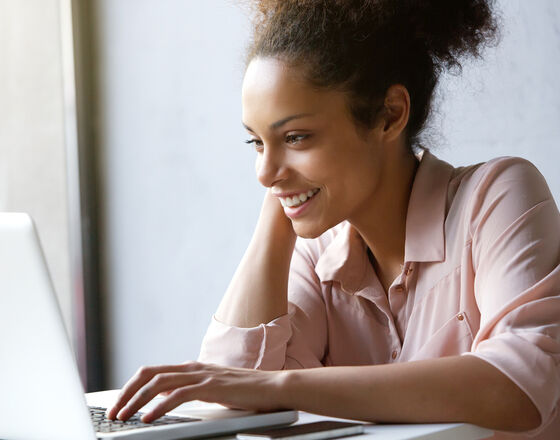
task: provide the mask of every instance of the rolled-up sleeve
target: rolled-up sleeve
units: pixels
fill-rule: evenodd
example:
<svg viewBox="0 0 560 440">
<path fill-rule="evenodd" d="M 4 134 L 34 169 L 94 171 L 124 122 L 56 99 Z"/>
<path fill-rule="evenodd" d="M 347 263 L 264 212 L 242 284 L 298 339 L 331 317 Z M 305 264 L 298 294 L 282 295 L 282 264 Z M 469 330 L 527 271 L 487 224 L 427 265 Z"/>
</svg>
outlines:
<svg viewBox="0 0 560 440">
<path fill-rule="evenodd" d="M 243 328 L 226 325 L 213 317 L 202 343 L 199 361 L 244 368 L 262 369 L 267 370 L 275 369 L 281 359 L 285 357 L 287 343 L 291 336 L 289 316 L 284 315 L 268 323 L 250 328 Z"/>
<path fill-rule="evenodd" d="M 288 287 L 288 313 L 268 322 L 252 328 L 243 328 L 226 325 L 213 317 L 201 346 L 199 361 L 231 366 L 267 370 L 273 370 L 317 367 L 322 365 L 321 360 L 325 351 L 327 335 L 325 306 L 321 294 L 321 285 L 314 269 L 314 254 L 307 241 L 298 238 L 291 262 Z"/>
<path fill-rule="evenodd" d="M 543 428 L 554 415 L 560 395 L 560 218 L 557 207 L 543 178 L 533 165 L 524 160 L 511 158 L 497 161 L 481 171 L 487 173 L 481 180 L 472 200 L 470 221 L 473 265 L 475 273 L 475 298 L 481 314 L 480 329 L 474 339 L 472 352 L 467 354 L 476 356 L 490 363 L 506 375 L 528 395 L 540 412 Z"/>
</svg>

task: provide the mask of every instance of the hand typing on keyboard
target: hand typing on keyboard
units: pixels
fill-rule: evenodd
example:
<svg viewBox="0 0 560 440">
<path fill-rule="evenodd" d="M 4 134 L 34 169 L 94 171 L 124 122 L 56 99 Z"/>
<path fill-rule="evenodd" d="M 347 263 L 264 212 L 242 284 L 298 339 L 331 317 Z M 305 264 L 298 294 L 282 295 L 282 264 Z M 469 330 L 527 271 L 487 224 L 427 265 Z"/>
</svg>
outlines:
<svg viewBox="0 0 560 440">
<path fill-rule="evenodd" d="M 152 409 L 140 417 L 141 422 L 150 423 L 182 403 L 193 400 L 219 403 L 234 408 L 262 411 L 269 411 L 287 408 L 282 402 L 279 390 L 283 371 L 263 371 L 250 369 L 234 368 L 196 362 L 188 362 L 183 364 L 146 367 L 142 367 L 123 387 L 115 404 L 107 413 L 107 419 L 127 421 L 141 408 L 159 394 L 163 394 L 164 398 Z"/>
</svg>

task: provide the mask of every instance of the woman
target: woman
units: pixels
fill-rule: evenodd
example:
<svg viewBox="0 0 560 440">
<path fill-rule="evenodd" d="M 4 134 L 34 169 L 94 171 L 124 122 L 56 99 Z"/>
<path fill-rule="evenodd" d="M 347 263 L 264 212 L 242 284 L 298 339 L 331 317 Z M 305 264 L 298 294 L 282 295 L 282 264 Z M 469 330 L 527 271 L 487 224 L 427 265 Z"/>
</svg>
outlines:
<svg viewBox="0 0 560 440">
<path fill-rule="evenodd" d="M 496 24 L 488 1 L 281 0 L 256 2 L 255 34 L 243 83 L 243 123 L 257 152 L 256 177 L 268 189 L 254 236 L 204 340 L 199 362 L 142 368 L 124 387 L 108 417 L 126 419 L 160 392 L 168 396 L 142 420 L 151 421 L 185 401 L 197 399 L 257 410 L 293 408 L 321 414 L 377 422 L 469 422 L 499 431 L 522 431 L 541 439 L 556 438 L 560 430 L 557 408 L 560 391 L 560 295 L 560 216 L 545 181 L 532 165 L 521 159 L 503 158 L 457 170 L 434 156 L 417 141 L 429 113 L 433 91 L 442 70 L 458 67 L 461 55 L 479 55 L 481 48 L 495 38 Z"/>
</svg>

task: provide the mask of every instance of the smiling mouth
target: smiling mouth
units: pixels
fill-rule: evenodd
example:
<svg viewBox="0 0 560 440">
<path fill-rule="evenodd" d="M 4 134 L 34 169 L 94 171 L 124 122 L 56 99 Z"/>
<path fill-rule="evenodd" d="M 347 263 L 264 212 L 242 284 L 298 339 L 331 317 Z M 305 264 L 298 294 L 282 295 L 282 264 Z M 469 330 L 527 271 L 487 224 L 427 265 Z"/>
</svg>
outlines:
<svg viewBox="0 0 560 440">
<path fill-rule="evenodd" d="M 301 205 L 313 197 L 319 192 L 319 188 L 315 188 L 302 193 L 291 196 L 285 197 L 278 197 L 283 207 L 297 207 Z"/>
</svg>

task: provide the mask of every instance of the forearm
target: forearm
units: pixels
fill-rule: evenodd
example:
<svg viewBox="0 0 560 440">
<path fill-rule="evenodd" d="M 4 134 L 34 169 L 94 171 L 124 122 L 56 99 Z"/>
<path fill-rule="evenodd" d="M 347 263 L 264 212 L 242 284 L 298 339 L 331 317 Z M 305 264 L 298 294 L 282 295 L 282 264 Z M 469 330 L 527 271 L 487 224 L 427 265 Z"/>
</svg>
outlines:
<svg viewBox="0 0 560 440">
<path fill-rule="evenodd" d="M 471 356 L 457 356 L 445 358 L 396 364 L 353 367 L 334 367 L 282 372 L 282 406 L 330 416 L 378 422 L 466 422 L 497 430 L 522 431 L 536 428 L 540 422 L 540 415 L 531 400 L 508 378 L 490 364 Z"/>
<path fill-rule="evenodd" d="M 290 223 L 281 210 L 279 202 L 267 195 L 258 223 L 250 244 L 234 276 L 216 313 L 216 318 L 226 324 L 239 327 L 255 327 L 262 323 L 266 323 L 282 315 L 287 313 L 287 289 L 289 269 L 296 238 Z"/>
</svg>

